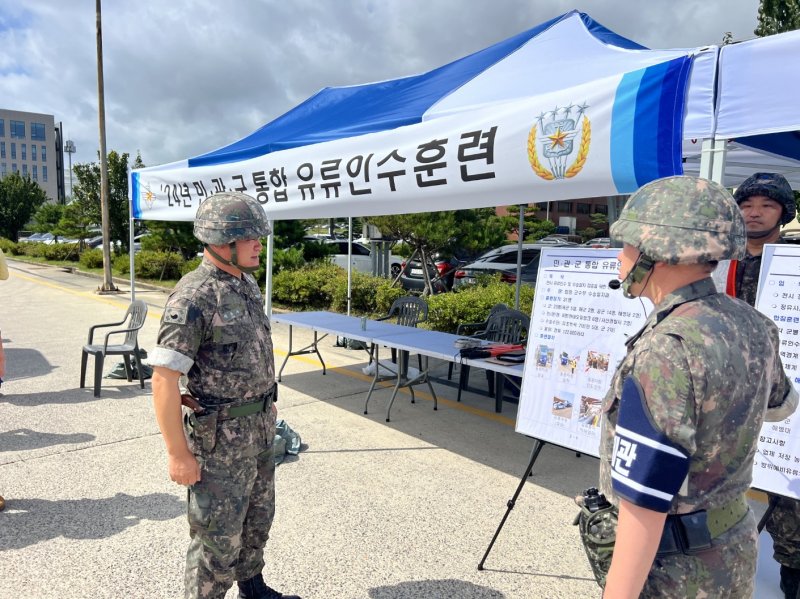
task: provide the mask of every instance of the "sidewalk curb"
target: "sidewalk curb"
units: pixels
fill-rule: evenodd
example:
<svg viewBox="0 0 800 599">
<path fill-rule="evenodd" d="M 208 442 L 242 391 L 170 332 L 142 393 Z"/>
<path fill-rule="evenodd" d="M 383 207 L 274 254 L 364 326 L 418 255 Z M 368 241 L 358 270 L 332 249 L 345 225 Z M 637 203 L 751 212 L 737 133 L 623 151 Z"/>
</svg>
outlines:
<svg viewBox="0 0 800 599">
<path fill-rule="evenodd" d="M 62 266 L 39 262 L 30 262 L 22 260 L 17 260 L 7 256 L 8 262 L 16 262 L 20 264 L 40 266 L 60 270 L 84 277 L 102 281 L 103 277 L 97 274 L 81 270 L 77 267 L 73 266 Z M 168 295 L 173 289 L 135 280 L 135 287 L 151 291 L 160 291 Z M 130 286 L 130 278 L 125 278 L 112 276 L 112 282 L 119 285 L 124 285 L 129 288 Z"/>
</svg>

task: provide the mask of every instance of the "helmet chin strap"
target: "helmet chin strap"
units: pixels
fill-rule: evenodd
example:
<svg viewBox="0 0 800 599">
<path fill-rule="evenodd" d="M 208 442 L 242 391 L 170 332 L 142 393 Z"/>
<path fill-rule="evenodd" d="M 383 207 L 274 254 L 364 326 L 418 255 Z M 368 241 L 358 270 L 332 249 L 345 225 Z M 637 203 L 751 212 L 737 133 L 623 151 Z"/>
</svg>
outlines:
<svg viewBox="0 0 800 599">
<path fill-rule="evenodd" d="M 773 227 L 773 228 L 766 231 L 758 232 L 754 232 L 746 231 L 746 236 L 748 239 L 752 239 L 756 240 L 765 238 L 771 235 L 780 228 L 780 222 Z"/>
<path fill-rule="evenodd" d="M 229 260 L 224 258 L 215 251 L 209 244 L 205 244 L 205 249 L 216 259 L 225 264 L 233 267 L 245 273 L 252 274 L 258 270 L 259 266 L 243 266 L 238 264 L 238 256 L 236 246 L 236 241 L 229 243 L 231 250 L 231 259 Z"/>
<path fill-rule="evenodd" d="M 623 280 L 621 285 L 623 290 L 623 295 L 628 299 L 633 299 L 637 297 L 630 292 L 630 288 L 632 284 L 642 282 L 652 272 L 655 262 L 643 254 L 640 254 L 627 276 Z"/>
</svg>

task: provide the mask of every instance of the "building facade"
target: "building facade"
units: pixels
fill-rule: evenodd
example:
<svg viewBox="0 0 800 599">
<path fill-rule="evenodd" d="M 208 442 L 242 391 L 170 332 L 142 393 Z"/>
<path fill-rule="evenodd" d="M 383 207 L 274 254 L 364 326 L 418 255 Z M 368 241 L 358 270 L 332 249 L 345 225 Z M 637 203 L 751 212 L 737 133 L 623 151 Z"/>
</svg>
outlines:
<svg viewBox="0 0 800 599">
<path fill-rule="evenodd" d="M 60 125 L 56 124 L 53 115 L 41 114 L 10 110 L 0 108 L 0 178 L 17 171 L 23 177 L 27 176 L 40 185 L 50 200 L 59 203 L 64 203 L 64 183 L 63 144 Z"/>
</svg>

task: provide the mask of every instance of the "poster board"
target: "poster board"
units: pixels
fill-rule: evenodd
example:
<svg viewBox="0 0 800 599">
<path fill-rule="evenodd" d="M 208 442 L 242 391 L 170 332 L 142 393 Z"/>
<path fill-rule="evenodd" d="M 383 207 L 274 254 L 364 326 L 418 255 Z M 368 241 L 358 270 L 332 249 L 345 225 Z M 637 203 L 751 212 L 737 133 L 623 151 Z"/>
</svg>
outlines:
<svg viewBox="0 0 800 599">
<path fill-rule="evenodd" d="M 780 354 L 787 376 L 791 379 L 796 389 L 800 392 L 800 246 L 781 244 L 764 246 L 756 304 L 756 308 L 771 319 L 779 328 Z M 800 413 L 796 412 L 793 416 L 779 422 L 765 422 L 761 430 L 754 466 L 752 487 L 800 499 Z"/>
<path fill-rule="evenodd" d="M 590 455 L 599 456 L 600 426 L 600 406 L 617 366 L 626 354 L 625 339 L 639 330 L 653 306 L 647 299 L 625 299 L 621 289 L 611 290 L 608 282 L 618 278 L 618 249 L 591 249 L 578 246 L 569 248 L 547 248 L 542 250 L 540 261 L 516 425 L 517 432 Z"/>
</svg>

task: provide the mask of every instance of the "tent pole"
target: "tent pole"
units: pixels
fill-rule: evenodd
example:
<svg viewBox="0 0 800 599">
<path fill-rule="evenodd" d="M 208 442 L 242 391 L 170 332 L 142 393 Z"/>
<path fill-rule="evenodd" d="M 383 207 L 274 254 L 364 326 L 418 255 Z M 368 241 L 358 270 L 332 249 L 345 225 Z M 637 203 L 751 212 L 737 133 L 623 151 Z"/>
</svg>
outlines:
<svg viewBox="0 0 800 599">
<path fill-rule="evenodd" d="M 715 154 L 711 171 L 710 179 L 715 182 L 724 185 L 723 181 L 727 155 L 727 140 L 715 140 Z"/>
<path fill-rule="evenodd" d="M 703 178 L 710 179 L 713 167 L 714 157 L 715 141 L 712 139 L 703 139 L 701 146 L 701 153 L 699 171 L 699 177 Z"/>
<path fill-rule="evenodd" d="M 352 227 L 353 221 L 352 217 L 348 217 L 348 258 L 347 281 L 347 314 L 349 317 L 351 313 L 352 289 L 352 236 Z"/>
<path fill-rule="evenodd" d="M 129 196 L 129 266 L 130 288 L 131 302 L 135 301 L 135 277 L 133 244 L 134 232 L 134 225 L 135 219 L 133 218 L 132 203 L 133 199 Z"/>
<path fill-rule="evenodd" d="M 515 309 L 519 311 L 520 303 L 521 275 L 522 261 L 524 230 L 524 220 L 527 204 L 521 204 L 519 207 L 518 242 L 518 251 L 516 269 L 515 296 Z"/>
<path fill-rule="evenodd" d="M 265 275 L 266 279 L 265 286 L 265 311 L 269 319 L 272 315 L 272 269 L 274 254 L 274 221 L 268 219 L 269 228 L 272 231 L 267 238 L 267 246 L 265 270 Z"/>
</svg>

